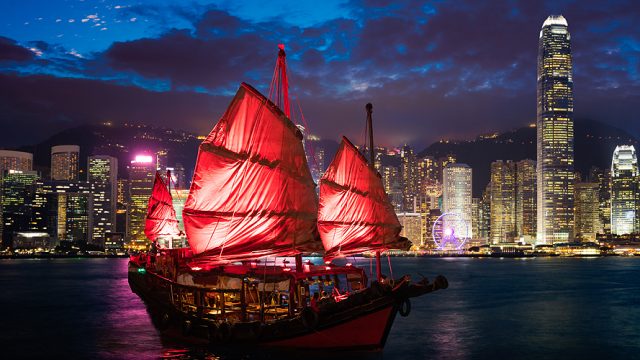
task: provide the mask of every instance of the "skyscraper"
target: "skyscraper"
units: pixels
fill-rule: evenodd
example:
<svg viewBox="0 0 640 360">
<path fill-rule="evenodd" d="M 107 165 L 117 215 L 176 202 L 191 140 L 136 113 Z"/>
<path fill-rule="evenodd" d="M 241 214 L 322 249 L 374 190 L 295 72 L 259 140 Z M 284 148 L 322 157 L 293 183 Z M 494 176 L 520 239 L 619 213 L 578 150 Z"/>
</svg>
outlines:
<svg viewBox="0 0 640 360">
<path fill-rule="evenodd" d="M 10 246 L 15 233 L 21 231 L 29 230 L 29 227 L 32 215 L 32 204 L 35 197 L 36 185 L 39 178 L 38 172 L 33 171 L 5 170 L 2 180 L 2 219 L 3 223 L 2 242 L 4 246 Z"/>
<path fill-rule="evenodd" d="M 602 170 L 595 167 L 591 169 L 589 177 L 591 182 L 598 182 L 599 222 L 600 227 L 597 232 L 603 234 L 611 234 L 611 170 L 610 168 Z"/>
<path fill-rule="evenodd" d="M 69 181 L 78 180 L 79 176 L 79 156 L 80 148 L 76 145 L 59 145 L 51 147 L 51 179 L 58 181 Z"/>
<path fill-rule="evenodd" d="M 636 152 L 634 146 L 622 145 L 616 147 L 613 155 L 611 173 L 611 234 L 620 235 L 635 233 L 639 231 L 638 220 L 639 191 L 638 186 L 638 162 Z"/>
<path fill-rule="evenodd" d="M 93 190 L 87 182 L 83 181 L 46 181 L 43 186 L 43 190 L 46 200 L 48 211 L 47 217 L 49 221 L 48 228 L 50 235 L 57 240 L 62 240 L 86 243 L 89 241 L 89 233 L 92 226 L 92 213 L 91 211 L 93 198 L 92 196 Z"/>
<path fill-rule="evenodd" d="M 417 195 L 418 179 L 418 174 L 417 159 L 413 150 L 409 145 L 404 145 L 400 153 L 401 161 L 401 172 L 403 192 L 403 210 L 410 211 L 413 207 L 413 198 Z"/>
<path fill-rule="evenodd" d="M 599 184 L 595 182 L 580 182 L 575 184 L 575 232 L 576 238 L 586 241 L 595 241 L 597 232 L 601 227 L 599 223 Z"/>
<path fill-rule="evenodd" d="M 560 15 L 551 15 L 543 23 L 539 39 L 537 74 L 537 194 L 537 220 L 537 244 L 546 244 L 569 241 L 573 237 L 574 177 L 573 134 L 573 95 L 572 62 L 570 36 L 566 19 Z"/>
<path fill-rule="evenodd" d="M 145 249 L 149 243 L 144 232 L 148 201 L 152 191 L 157 166 L 153 156 L 147 155 L 138 155 L 131 163 L 129 167 L 129 204 L 127 213 L 129 218 L 127 232 L 127 240 L 131 248 L 138 249 Z"/>
<path fill-rule="evenodd" d="M 491 217 L 491 232 L 490 236 L 492 244 L 507 243 L 513 241 L 516 235 L 516 164 L 509 160 L 507 161 L 498 160 L 491 163 L 491 203 L 490 207 Z"/>
<path fill-rule="evenodd" d="M 114 233 L 116 229 L 117 179 L 117 159 L 113 157 L 104 155 L 95 155 L 88 157 L 87 178 L 92 190 L 93 205 L 91 210 L 93 221 L 92 226 L 90 230 L 89 241 L 95 245 L 104 246 L 105 236 L 108 233 Z"/>
<path fill-rule="evenodd" d="M 5 170 L 32 171 L 33 166 L 33 154 L 25 152 L 8 150 L 0 150 L 0 177 L 2 177 Z"/>
<path fill-rule="evenodd" d="M 523 238 L 528 242 L 534 242 L 536 233 L 536 223 L 537 219 L 536 214 L 536 166 L 535 161 L 528 159 L 516 162 L 516 234 L 518 238 Z"/>
<path fill-rule="evenodd" d="M 453 228 L 454 232 L 458 238 L 472 238 L 472 170 L 467 164 L 457 163 L 451 163 L 446 165 L 443 171 L 443 213 L 452 213 L 457 215 L 464 221 L 457 221 L 452 224 L 443 224 L 447 228 Z"/>
</svg>

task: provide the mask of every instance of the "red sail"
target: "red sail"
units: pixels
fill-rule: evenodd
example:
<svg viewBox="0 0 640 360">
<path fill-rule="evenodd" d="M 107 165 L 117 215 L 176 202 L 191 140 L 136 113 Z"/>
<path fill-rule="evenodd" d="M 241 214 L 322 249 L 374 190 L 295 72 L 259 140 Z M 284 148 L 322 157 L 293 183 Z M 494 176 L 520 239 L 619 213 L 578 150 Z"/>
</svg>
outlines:
<svg viewBox="0 0 640 360">
<path fill-rule="evenodd" d="M 171 195 L 165 183 L 159 174 L 160 173 L 156 173 L 153 190 L 149 200 L 145 228 L 145 234 L 151 241 L 155 241 L 160 237 L 165 236 L 172 237 L 180 235 L 175 209 L 174 209 Z"/>
<path fill-rule="evenodd" d="M 401 226 L 397 217 L 385 193 L 382 181 L 378 173 L 370 168 L 365 158 L 348 139 L 343 138 L 341 145 L 334 159 L 320 181 L 320 199 L 318 221 L 318 227 L 325 251 L 325 258 L 329 259 L 340 256 L 344 256 L 371 250 L 382 250 L 407 247 L 399 237 Z"/>
<path fill-rule="evenodd" d="M 319 247 L 315 228 L 318 202 L 313 181 L 306 160 L 300 131 L 276 106 L 251 86 L 243 83 L 224 115 L 200 146 L 191 188 L 183 212 L 184 226 L 193 253 L 220 261 L 248 259 L 264 256 L 288 256 L 304 251 L 313 251 Z"/>
</svg>

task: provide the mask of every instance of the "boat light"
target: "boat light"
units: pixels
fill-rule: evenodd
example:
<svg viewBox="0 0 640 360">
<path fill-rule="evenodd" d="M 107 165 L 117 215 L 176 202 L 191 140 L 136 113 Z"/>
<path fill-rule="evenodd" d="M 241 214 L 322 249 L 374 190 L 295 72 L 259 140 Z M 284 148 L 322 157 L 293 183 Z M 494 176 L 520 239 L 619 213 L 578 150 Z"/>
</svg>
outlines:
<svg viewBox="0 0 640 360">
<path fill-rule="evenodd" d="M 146 272 L 146 269 L 144 268 L 139 268 L 137 269 L 138 273 L 143 274 L 147 273 Z"/>
<path fill-rule="evenodd" d="M 330 266 L 326 266 L 325 269 L 327 270 L 331 270 L 331 267 Z"/>
<path fill-rule="evenodd" d="M 347 267 L 351 267 L 352 265 L 352 263 L 346 263 L 345 267 L 346 266 Z"/>
<path fill-rule="evenodd" d="M 202 268 L 197 266 L 193 267 L 191 267 L 191 270 L 195 271 L 199 271 L 203 269 Z"/>
</svg>

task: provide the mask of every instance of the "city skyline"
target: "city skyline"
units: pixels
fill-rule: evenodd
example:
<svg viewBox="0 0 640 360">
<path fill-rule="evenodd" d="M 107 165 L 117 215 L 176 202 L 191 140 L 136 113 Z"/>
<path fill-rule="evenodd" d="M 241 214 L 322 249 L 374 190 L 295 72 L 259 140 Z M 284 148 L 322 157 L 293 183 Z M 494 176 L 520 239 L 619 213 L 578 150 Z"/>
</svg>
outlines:
<svg viewBox="0 0 640 360">
<path fill-rule="evenodd" d="M 541 23 L 549 13 L 563 14 L 571 21 L 574 41 L 576 96 L 580 104 L 575 117 L 593 118 L 639 134 L 630 112 L 638 98 L 636 45 L 638 32 L 632 25 L 639 13 L 632 4 L 608 3 L 605 10 L 596 2 L 533 5 L 525 2 L 477 4 L 424 3 L 422 7 L 404 3 L 370 6 L 365 14 L 357 4 L 336 2 L 312 11 L 307 3 L 291 9 L 299 16 L 284 16 L 269 6 L 256 11 L 251 4 L 233 7 L 225 4 L 196 6 L 185 12 L 166 1 L 159 4 L 98 4 L 88 1 L 67 9 L 54 2 L 36 8 L 11 5 L 4 18 L 0 17 L 2 85 L 17 90 L 3 101 L 7 109 L 2 120 L 13 125 L 0 141 L 5 146 L 22 145 L 21 136 L 28 128 L 31 137 L 41 138 L 56 128 L 101 121 L 150 123 L 203 133 L 219 116 L 225 102 L 243 79 L 264 90 L 270 77 L 276 43 L 285 42 L 290 55 L 291 84 L 313 132 L 325 138 L 337 138 L 341 134 L 354 137 L 361 132 L 363 115 L 360 103 L 372 100 L 376 105 L 377 142 L 388 146 L 409 143 L 420 147 L 440 138 L 467 138 L 483 132 L 508 129 L 533 122 L 535 117 L 534 82 L 535 39 Z M 24 99 L 29 103 L 48 103 L 53 105 L 38 112 L 25 112 Z M 194 56 L 160 56 L 160 49 L 171 49 Z M 62 93 L 50 90 L 51 86 L 67 89 Z M 336 75 L 332 82 L 325 81 L 328 73 Z M 451 31 L 451 24 L 461 24 Z M 154 10 L 157 17 L 147 15 Z"/>
</svg>

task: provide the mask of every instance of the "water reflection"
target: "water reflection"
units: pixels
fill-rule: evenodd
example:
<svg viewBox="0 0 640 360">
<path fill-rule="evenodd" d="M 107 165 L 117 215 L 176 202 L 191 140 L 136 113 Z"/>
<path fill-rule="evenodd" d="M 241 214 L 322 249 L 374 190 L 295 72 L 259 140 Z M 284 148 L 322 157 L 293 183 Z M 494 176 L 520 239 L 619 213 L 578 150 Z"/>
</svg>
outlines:
<svg viewBox="0 0 640 360">
<path fill-rule="evenodd" d="M 640 283 L 637 279 L 640 263 L 639 258 L 553 259 L 538 258 L 529 260 L 396 258 L 392 262 L 395 277 L 408 273 L 417 278 L 419 272 L 431 278 L 437 274 L 445 274 L 449 280 L 449 289 L 413 299 L 412 313 L 407 318 L 397 317 L 384 350 L 380 352 L 360 353 L 281 352 L 265 349 L 191 347 L 161 336 L 153 326 L 143 303 L 129 288 L 127 280 L 127 261 L 123 259 L 0 260 L 0 307 L 2 311 L 0 337 L 3 358 L 81 358 L 104 359 L 323 359 L 347 358 L 354 359 L 402 359 L 447 358 L 464 359 L 529 358 L 636 358 L 640 351 Z M 359 259 L 358 263 L 367 267 L 370 259 Z"/>
</svg>

